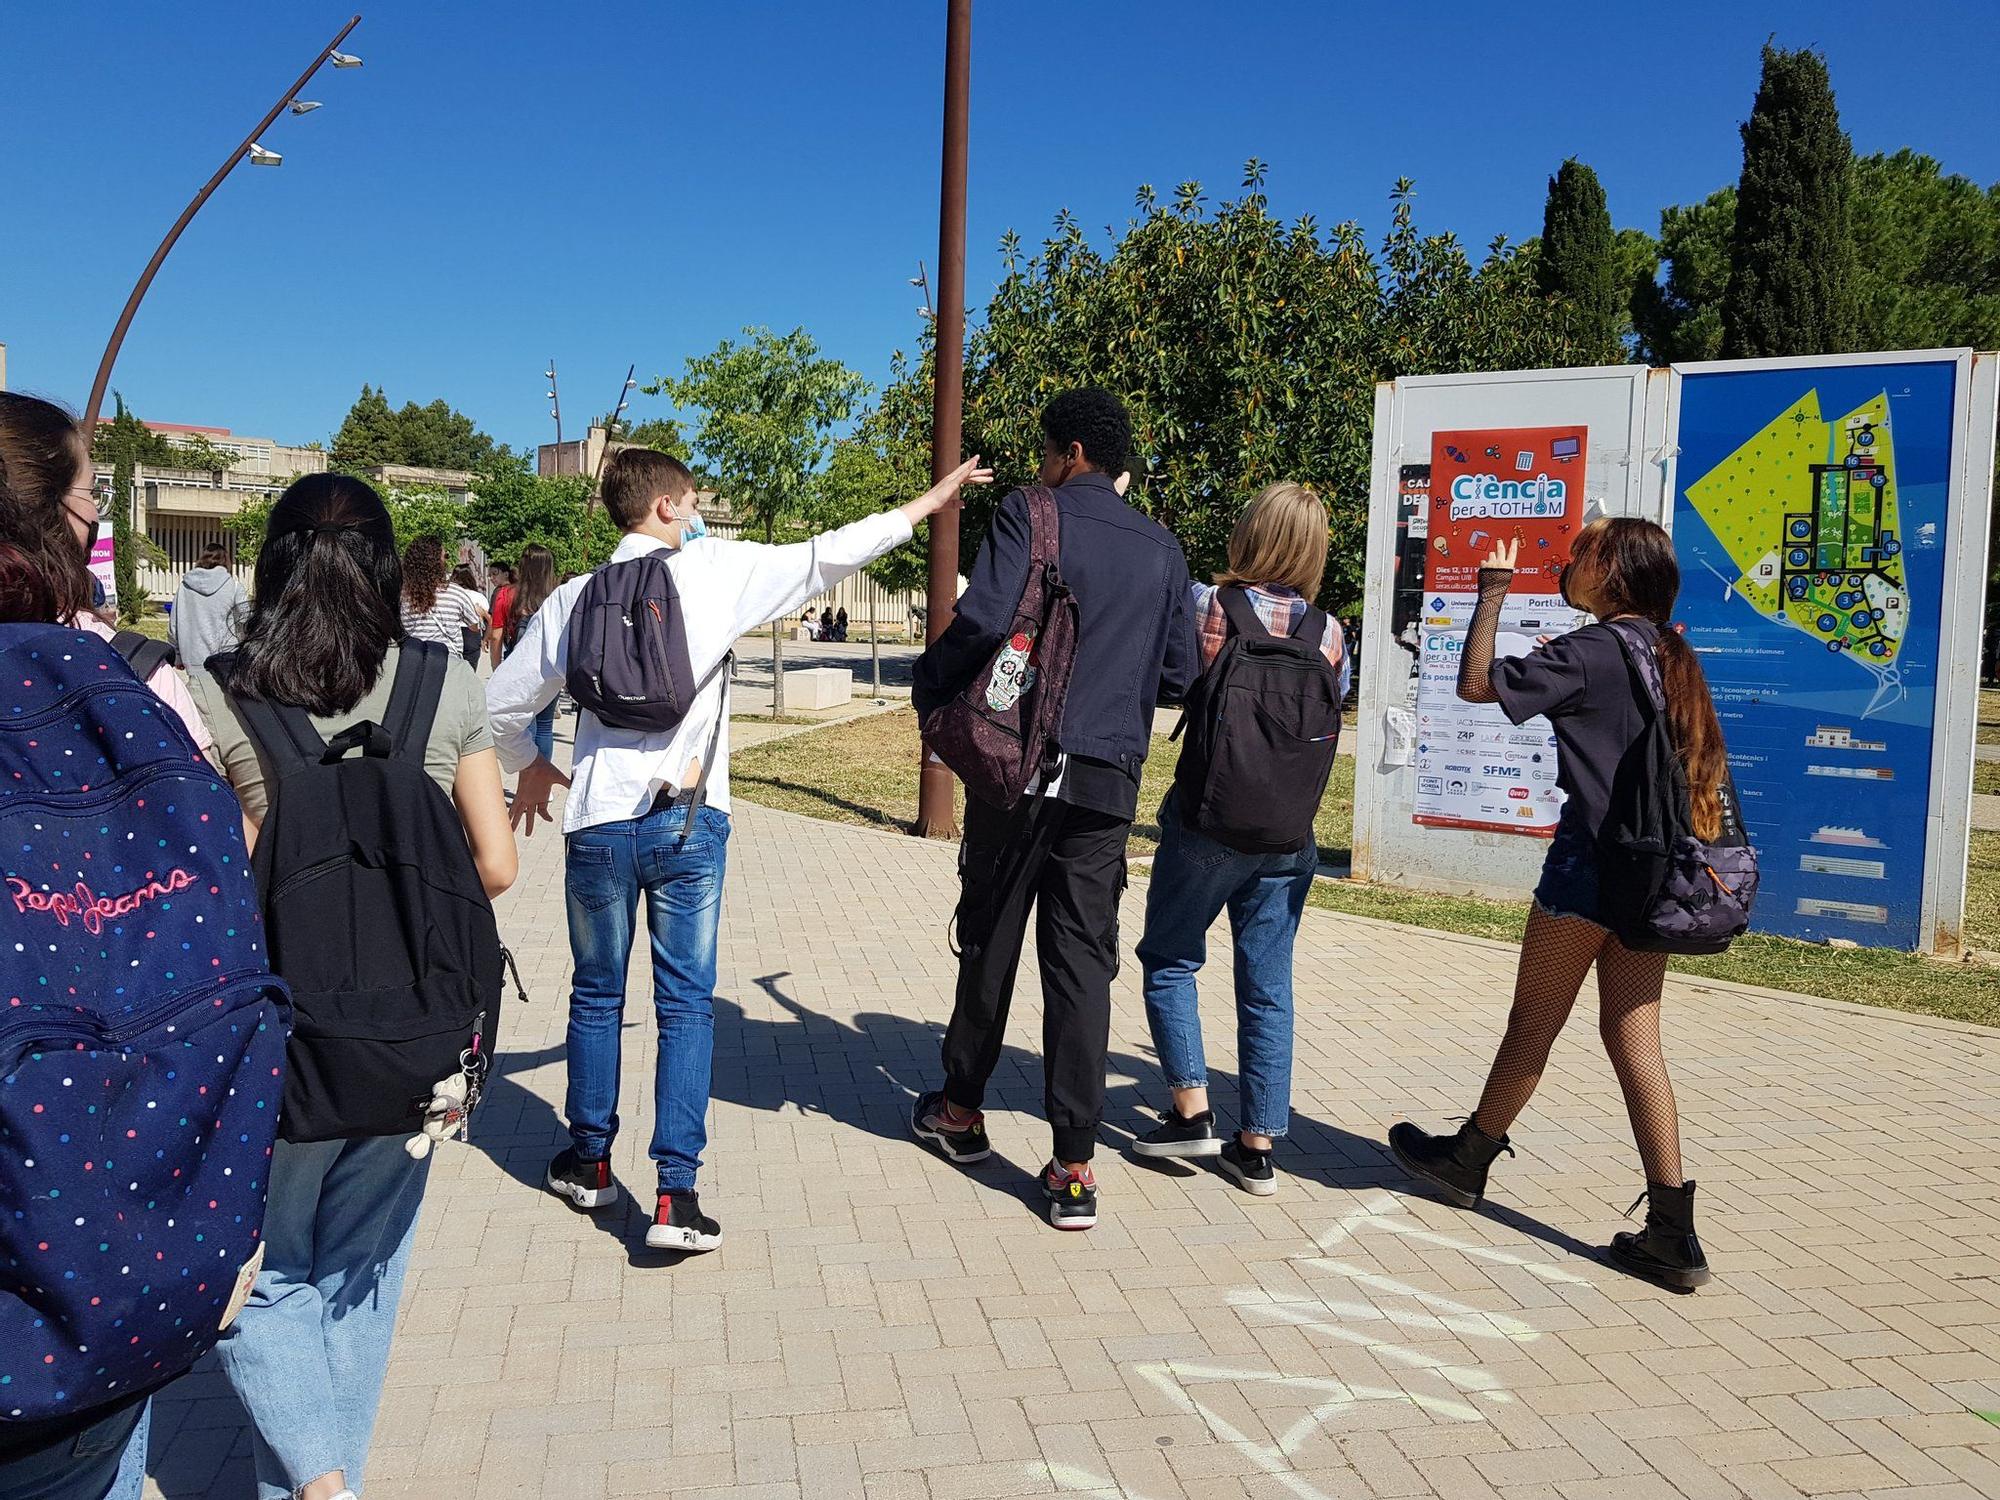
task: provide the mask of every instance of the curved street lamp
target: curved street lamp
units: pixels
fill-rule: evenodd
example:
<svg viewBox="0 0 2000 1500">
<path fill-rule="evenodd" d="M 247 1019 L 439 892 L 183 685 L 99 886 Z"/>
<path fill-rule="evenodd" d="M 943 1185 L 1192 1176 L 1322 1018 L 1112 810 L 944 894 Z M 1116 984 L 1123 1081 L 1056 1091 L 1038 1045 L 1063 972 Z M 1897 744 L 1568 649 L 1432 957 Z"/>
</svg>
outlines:
<svg viewBox="0 0 2000 1500">
<path fill-rule="evenodd" d="M 94 441 L 97 421 L 115 361 L 137 308 L 167 256 L 190 221 L 227 176 L 247 156 L 253 165 L 277 167 L 283 156 L 260 145 L 257 139 L 289 106 L 294 114 L 309 113 L 317 104 L 294 105 L 294 100 L 322 65 L 331 61 L 336 68 L 359 67 L 362 59 L 335 51 L 362 18 L 357 12 L 348 22 L 255 126 L 196 195 L 169 230 L 139 278 L 118 319 L 98 368 L 81 425 L 88 441 Z"/>
</svg>

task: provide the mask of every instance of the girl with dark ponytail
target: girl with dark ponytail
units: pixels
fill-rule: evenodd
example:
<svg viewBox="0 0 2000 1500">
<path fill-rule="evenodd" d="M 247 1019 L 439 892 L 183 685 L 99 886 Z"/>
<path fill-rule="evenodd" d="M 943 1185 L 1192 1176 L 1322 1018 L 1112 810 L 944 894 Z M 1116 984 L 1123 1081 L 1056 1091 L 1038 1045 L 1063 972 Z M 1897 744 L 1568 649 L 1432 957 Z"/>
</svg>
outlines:
<svg viewBox="0 0 2000 1500">
<path fill-rule="evenodd" d="M 1580 533 L 1561 579 L 1564 598 L 1599 622 L 1546 642 L 1523 657 L 1495 659 L 1500 607 L 1511 586 L 1518 545 L 1499 545 L 1481 568 L 1479 599 L 1462 653 L 1458 693 L 1464 701 L 1498 704 L 1513 724 L 1546 715 L 1560 746 L 1556 782 L 1567 795 L 1527 923 L 1507 1028 L 1476 1109 L 1453 1136 L 1432 1135 L 1405 1121 L 1391 1128 L 1388 1143 L 1402 1166 L 1462 1207 L 1479 1203 L 1491 1163 L 1510 1148 L 1507 1132 L 1539 1084 L 1552 1047 L 1592 966 L 1598 971 L 1601 1036 L 1619 1081 L 1646 1174 L 1649 1209 L 1644 1231 L 1615 1234 L 1608 1255 L 1621 1269 L 1688 1291 L 1711 1277 L 1693 1222 L 1694 1182 L 1684 1180 L 1677 1109 L 1659 1038 L 1665 954 L 1630 950 L 1600 920 L 1596 844 L 1621 763 L 1646 731 L 1647 715 L 1610 619 L 1643 621 L 1662 670 L 1671 738 L 1686 770 L 1696 836 L 1713 841 L 1720 831 L 1726 762 L 1723 737 L 1699 660 L 1669 621 L 1681 581 L 1671 537 L 1652 521 L 1625 517 L 1595 521 Z"/>
</svg>

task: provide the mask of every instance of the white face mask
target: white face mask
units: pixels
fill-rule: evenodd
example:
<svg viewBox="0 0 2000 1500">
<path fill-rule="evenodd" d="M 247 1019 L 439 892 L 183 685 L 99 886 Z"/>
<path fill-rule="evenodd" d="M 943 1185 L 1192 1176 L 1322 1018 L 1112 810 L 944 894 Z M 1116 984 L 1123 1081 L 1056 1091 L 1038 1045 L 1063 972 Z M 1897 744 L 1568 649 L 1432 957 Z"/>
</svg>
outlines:
<svg viewBox="0 0 2000 1500">
<path fill-rule="evenodd" d="M 706 537 L 708 533 L 704 518 L 698 510 L 690 515 L 682 518 L 680 541 L 681 545 Z"/>
</svg>

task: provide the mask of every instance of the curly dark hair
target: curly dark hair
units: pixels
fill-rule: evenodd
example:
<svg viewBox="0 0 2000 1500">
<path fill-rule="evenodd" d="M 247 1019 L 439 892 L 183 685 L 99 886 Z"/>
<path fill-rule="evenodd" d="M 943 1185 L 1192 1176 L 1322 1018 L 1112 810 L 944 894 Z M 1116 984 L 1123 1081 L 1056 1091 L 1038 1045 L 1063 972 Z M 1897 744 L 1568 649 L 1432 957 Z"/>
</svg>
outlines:
<svg viewBox="0 0 2000 1500">
<path fill-rule="evenodd" d="M 1114 478 L 1124 472 L 1130 456 L 1132 433 L 1130 419 L 1120 399 L 1102 388 L 1087 387 L 1062 392 L 1051 401 L 1041 416 L 1041 426 L 1046 439 L 1053 449 L 1066 452 L 1071 443 L 1081 443 L 1085 459 L 1093 469 Z"/>
<path fill-rule="evenodd" d="M 443 543 L 436 536 L 418 536 L 406 548 L 402 561 L 404 596 L 413 611 L 419 614 L 426 613 L 434 607 L 438 593 L 445 584 L 448 573 Z"/>
<path fill-rule="evenodd" d="M 53 403 L 20 393 L 0 391 L 0 545 L 7 549 L 6 619 L 69 621 L 91 606 L 92 590 L 86 555 L 70 525 L 65 495 L 82 479 L 84 468 L 82 434 L 66 411 Z"/>
</svg>

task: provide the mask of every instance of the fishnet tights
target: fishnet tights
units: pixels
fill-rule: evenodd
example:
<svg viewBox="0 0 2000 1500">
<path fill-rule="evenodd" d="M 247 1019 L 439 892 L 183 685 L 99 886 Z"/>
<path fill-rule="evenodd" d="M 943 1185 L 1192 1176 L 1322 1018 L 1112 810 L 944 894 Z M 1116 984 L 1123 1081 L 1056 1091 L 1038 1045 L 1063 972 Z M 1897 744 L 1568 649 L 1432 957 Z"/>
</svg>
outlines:
<svg viewBox="0 0 2000 1500">
<path fill-rule="evenodd" d="M 1659 1023 L 1666 955 L 1631 951 L 1604 929 L 1578 918 L 1552 916 L 1537 905 L 1532 909 L 1523 942 L 1510 1018 L 1474 1117 L 1475 1126 L 1491 1137 L 1502 1137 L 1528 1103 L 1545 1070 L 1552 1046 L 1567 1020 L 1588 971 L 1596 964 L 1600 1002 L 1600 1034 L 1619 1082 L 1648 1181 L 1676 1185 L 1683 1182 L 1676 1101 L 1662 1052 Z"/>
</svg>

